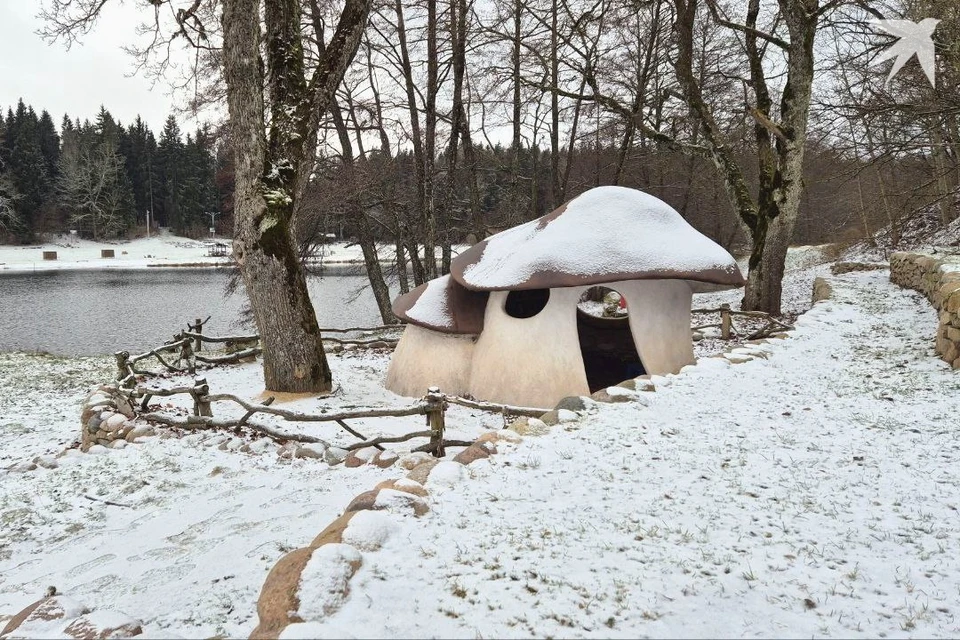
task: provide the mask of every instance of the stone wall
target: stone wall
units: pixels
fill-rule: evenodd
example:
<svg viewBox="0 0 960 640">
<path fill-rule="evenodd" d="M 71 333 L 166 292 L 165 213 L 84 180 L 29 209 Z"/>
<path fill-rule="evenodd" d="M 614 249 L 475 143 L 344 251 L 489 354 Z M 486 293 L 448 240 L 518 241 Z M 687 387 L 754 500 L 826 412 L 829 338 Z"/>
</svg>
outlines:
<svg viewBox="0 0 960 640">
<path fill-rule="evenodd" d="M 939 324 L 936 339 L 936 353 L 955 369 L 960 368 L 960 256 L 936 256 L 927 254 L 899 252 L 891 255 L 890 260 L 891 281 L 903 287 L 913 289 L 925 295 L 939 313 Z"/>
</svg>

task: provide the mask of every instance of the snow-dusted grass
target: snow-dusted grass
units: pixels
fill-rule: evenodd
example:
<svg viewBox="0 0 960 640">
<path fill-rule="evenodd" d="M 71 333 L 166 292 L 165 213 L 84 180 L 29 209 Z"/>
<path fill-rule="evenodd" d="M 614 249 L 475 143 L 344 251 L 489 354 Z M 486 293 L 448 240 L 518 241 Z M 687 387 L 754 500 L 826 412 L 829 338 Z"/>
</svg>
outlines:
<svg viewBox="0 0 960 640">
<path fill-rule="evenodd" d="M 763 348 L 770 357 L 735 365 L 711 358 L 677 376 L 657 377 L 657 391 L 636 402 L 592 406 L 586 416 L 516 445 L 498 444 L 500 453 L 465 469 L 445 461 L 430 476 L 431 512 L 421 519 L 360 520 L 348 539 L 361 548 L 363 563 L 339 612 L 298 629 L 313 636 L 461 637 L 812 636 L 954 636 L 960 634 L 955 607 L 960 595 L 960 502 L 956 470 L 960 451 L 956 407 L 960 378 L 931 354 L 936 315 L 920 295 L 892 287 L 884 270 L 837 277 L 834 300 L 801 317 L 793 338 Z M 256 624 L 256 599 L 269 569 L 286 552 L 309 543 L 358 494 L 401 472 L 396 469 L 330 467 L 319 459 L 278 459 L 274 443 L 256 439 L 253 454 L 240 452 L 233 433 L 158 438 L 98 455 L 67 454 L 58 468 L 0 474 L 0 621 L 36 599 L 50 586 L 96 609 L 118 610 L 144 620 L 147 636 L 247 636 Z M 79 403 L 89 384 L 113 376 L 112 359 L 0 354 L 0 468 L 59 451 L 78 436 Z M 341 391 L 328 401 L 302 400 L 281 405 L 307 412 L 329 407 L 401 405 L 411 402 L 381 390 L 386 353 L 354 352 L 330 358 Z M 263 389 L 256 364 L 204 372 L 213 390 L 253 397 Z M 808 303 L 811 278 L 829 270 L 812 259 L 785 284 L 785 308 L 801 312 Z M 452 437 L 471 437 L 502 424 L 501 419 L 456 408 L 446 421 Z M 421 418 L 392 422 L 364 421 L 354 425 L 368 435 L 423 428 Z M 739 301 L 740 292 L 698 296 L 695 307 Z M 339 443 L 354 441 L 332 426 L 320 436 Z"/>
<path fill-rule="evenodd" d="M 596 405 L 582 421 L 555 428 L 547 437 L 526 439 L 516 450 L 469 466 L 472 478 L 439 495 L 427 519 L 403 523 L 381 552 L 366 554 L 345 607 L 312 632 L 349 629 L 359 637 L 523 637 L 956 636 L 960 571 L 960 480 L 955 471 L 960 458 L 956 404 L 960 378 L 932 356 L 929 342 L 937 321 L 925 301 L 888 283 L 885 271 L 843 276 L 836 288 L 839 301 L 822 304 L 801 320 L 793 338 L 769 348 L 769 358 L 736 365 L 710 359 L 678 376 L 667 376 L 647 404 Z"/>
</svg>

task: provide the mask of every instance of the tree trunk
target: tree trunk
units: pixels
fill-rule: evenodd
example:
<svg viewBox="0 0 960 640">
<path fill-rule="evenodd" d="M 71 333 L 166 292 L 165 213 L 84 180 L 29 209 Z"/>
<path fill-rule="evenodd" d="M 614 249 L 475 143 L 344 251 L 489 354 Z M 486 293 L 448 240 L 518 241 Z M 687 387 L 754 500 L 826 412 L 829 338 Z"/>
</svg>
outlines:
<svg viewBox="0 0 960 640">
<path fill-rule="evenodd" d="M 235 229 L 234 252 L 251 304 L 263 349 L 263 368 L 266 388 L 273 391 L 300 392 L 321 392 L 330 390 L 332 378 L 325 356 L 316 317 L 307 291 L 306 282 L 289 228 L 288 214 L 281 210 L 287 204 L 280 193 L 268 192 L 262 178 L 268 157 L 264 125 L 263 73 L 260 67 L 259 49 L 261 40 L 259 0 L 225 0 L 223 13 L 225 73 L 229 111 L 235 152 Z"/>
</svg>

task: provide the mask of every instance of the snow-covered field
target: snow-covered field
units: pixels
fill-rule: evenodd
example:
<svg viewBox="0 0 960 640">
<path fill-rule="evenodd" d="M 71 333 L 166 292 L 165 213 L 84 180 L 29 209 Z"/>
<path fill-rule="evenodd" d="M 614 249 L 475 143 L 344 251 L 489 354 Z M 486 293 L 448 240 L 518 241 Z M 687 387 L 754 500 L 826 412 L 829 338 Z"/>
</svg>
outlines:
<svg viewBox="0 0 960 640">
<path fill-rule="evenodd" d="M 766 347 L 768 358 L 735 365 L 711 358 L 677 376 L 656 379 L 657 390 L 629 403 L 591 406 L 586 416 L 516 445 L 500 445 L 500 454 L 468 466 L 470 477 L 449 488 L 432 488 L 429 515 L 401 520 L 381 551 L 366 552 L 343 608 L 320 625 L 300 629 L 312 637 L 512 637 L 955 636 L 960 634 L 960 531 L 958 377 L 931 353 L 936 316 L 925 299 L 887 283 L 887 271 L 848 274 L 834 279 L 836 299 L 801 317 L 793 337 Z M 144 621 L 146 636 L 246 637 L 256 624 L 256 600 L 268 570 L 285 553 L 308 542 L 358 494 L 402 473 L 397 469 L 331 467 L 319 459 L 278 459 L 276 445 L 261 439 L 245 454 L 232 433 L 159 438 L 100 454 L 67 453 L 54 468 L 0 474 L 0 623 L 52 587 L 98 609 L 119 610 Z M 91 382 L 110 379 L 112 361 L 0 354 L 0 468 L 60 451 L 78 436 L 79 403 Z M 331 406 L 403 405 L 410 402 L 380 389 L 387 354 L 350 352 L 330 359 L 342 391 L 330 401 L 302 400 L 284 405 L 306 411 Z M 786 285 L 785 308 L 798 313 L 808 305 L 812 278 L 830 270 L 800 251 Z M 256 365 L 206 372 L 213 390 L 254 396 L 262 389 Z M 473 436 L 503 426 L 500 418 L 457 409 L 447 417 L 451 437 Z M 421 428 L 421 418 L 407 424 L 357 423 L 366 435 Z M 695 300 L 695 307 L 737 301 L 739 291 Z"/>
<path fill-rule="evenodd" d="M 837 301 L 824 303 L 802 318 L 792 338 L 769 348 L 769 358 L 736 365 L 710 358 L 685 373 L 656 380 L 657 391 L 632 404 L 595 405 L 585 418 L 469 467 L 472 478 L 436 497 L 429 518 L 405 522 L 380 552 L 366 554 L 344 607 L 323 624 L 305 629 L 313 638 L 350 631 L 360 637 L 811 637 L 951 637 L 960 633 L 960 492 L 960 422 L 955 411 L 960 377 L 931 355 L 936 316 L 924 299 L 888 284 L 886 271 L 838 277 Z"/>
<path fill-rule="evenodd" d="M 126 241 L 107 241 L 97 242 L 76 237 L 64 236 L 42 244 L 24 246 L 12 245 L 0 245 L 0 271 L 30 271 L 76 269 L 134 269 L 169 266 L 213 266 L 229 264 L 230 257 L 213 257 L 209 255 L 212 242 L 224 243 L 229 254 L 232 240 L 221 238 L 198 241 L 162 232 L 149 237 Z M 363 259 L 359 246 L 338 242 L 324 247 L 322 259 L 325 264 L 349 264 L 362 263 Z M 42 256 L 44 251 L 57 251 L 57 260 L 44 261 Z M 114 249 L 115 258 L 101 258 L 101 249 Z"/>
</svg>

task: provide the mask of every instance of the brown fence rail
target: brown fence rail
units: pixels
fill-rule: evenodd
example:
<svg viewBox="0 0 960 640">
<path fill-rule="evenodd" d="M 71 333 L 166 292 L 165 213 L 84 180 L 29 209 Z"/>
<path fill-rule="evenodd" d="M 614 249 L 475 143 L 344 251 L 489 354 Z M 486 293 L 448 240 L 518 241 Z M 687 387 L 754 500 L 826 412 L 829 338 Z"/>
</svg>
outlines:
<svg viewBox="0 0 960 640">
<path fill-rule="evenodd" d="M 188 325 L 190 330 L 178 333 L 171 342 L 135 355 L 123 350 L 115 353 L 119 391 L 127 396 L 139 417 L 150 422 L 186 429 L 231 429 L 246 428 L 278 440 L 320 444 L 330 448 L 329 443 L 316 436 L 284 430 L 255 419 L 258 414 L 273 416 L 292 423 L 333 423 L 361 441 L 344 447 L 349 451 L 367 447 L 383 450 L 383 444 L 404 442 L 416 438 L 429 438 L 429 443 L 413 449 L 442 457 L 446 447 L 471 445 L 472 441 L 449 440 L 444 437 L 447 407 L 452 404 L 502 415 L 505 421 L 510 417 L 539 417 L 548 409 L 516 406 L 485 402 L 443 393 L 433 386 L 422 398 L 408 406 L 366 408 L 314 414 L 273 407 L 274 397 L 269 397 L 259 404 L 247 401 L 235 395 L 212 393 L 205 378 L 197 376 L 192 384 L 160 388 L 138 384 L 138 378 L 157 376 L 157 372 L 140 369 L 135 365 L 151 358 L 156 359 L 166 372 L 195 374 L 197 362 L 212 365 L 234 363 L 261 354 L 258 335 L 214 336 L 202 335 L 202 327 L 209 318 Z M 370 418 L 399 418 L 423 414 L 428 429 L 397 436 L 381 436 L 370 438 L 348 424 L 347 420 Z M 170 397 L 188 394 L 192 400 L 192 415 L 182 415 L 161 411 L 149 404 L 154 397 Z M 198 347 L 204 342 L 245 347 L 225 355 L 200 355 Z M 238 418 L 219 418 L 214 416 L 213 403 L 231 403 L 243 409 L 245 414 Z M 326 333 L 382 331 L 401 328 L 398 324 L 374 327 L 356 327 L 344 329 L 321 329 Z M 367 340 L 323 339 L 344 344 L 364 345 L 397 341 L 381 337 Z"/>
</svg>

